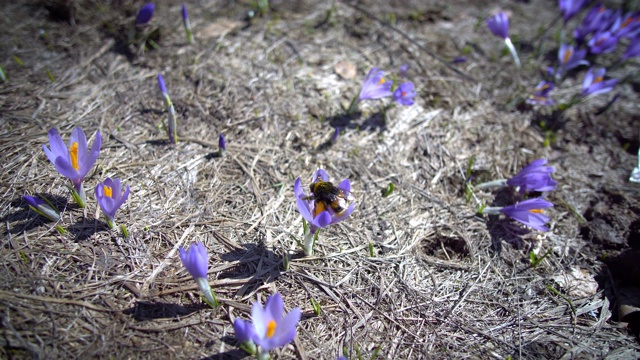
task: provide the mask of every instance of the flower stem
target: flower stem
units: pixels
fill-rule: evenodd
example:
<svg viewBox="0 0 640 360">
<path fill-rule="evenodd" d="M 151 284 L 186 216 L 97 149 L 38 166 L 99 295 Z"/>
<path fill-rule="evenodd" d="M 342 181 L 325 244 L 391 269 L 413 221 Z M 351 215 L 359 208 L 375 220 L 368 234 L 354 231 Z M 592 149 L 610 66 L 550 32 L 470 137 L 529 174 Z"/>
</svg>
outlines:
<svg viewBox="0 0 640 360">
<path fill-rule="evenodd" d="M 476 189 L 485 189 L 497 187 L 502 187 L 507 186 L 507 180 L 505 179 L 498 179 L 500 180 L 495 180 L 487 182 L 486 182 L 473 186 Z"/>
<path fill-rule="evenodd" d="M 266 360 L 270 359 L 269 354 L 268 352 L 264 352 L 262 348 L 258 348 L 257 354 L 256 355 L 256 359 L 259 360 Z"/>
<path fill-rule="evenodd" d="M 70 192 L 72 197 L 77 204 L 83 209 L 86 205 L 86 194 L 83 186 L 81 182 L 79 188 L 71 187 L 69 187 Z"/>
<path fill-rule="evenodd" d="M 510 38 L 507 37 L 505 40 L 505 43 L 511 54 L 513 58 L 517 68 L 521 68 L 521 64 L 516 50 Z"/>
<path fill-rule="evenodd" d="M 501 214 L 501 211 L 502 207 L 484 207 L 481 212 L 482 214 L 491 215 L 497 215 Z"/>
<path fill-rule="evenodd" d="M 215 309 L 219 306 L 219 302 L 218 302 L 216 297 L 209 284 L 207 278 L 197 278 L 196 281 L 201 293 L 204 300 L 211 308 Z"/>
<path fill-rule="evenodd" d="M 311 227 L 308 223 L 307 225 L 304 229 L 304 238 L 303 249 L 306 257 L 307 256 L 312 256 L 313 254 L 313 250 L 315 242 L 316 241 L 318 236 L 319 230 L 316 230 L 315 234 L 311 232 Z"/>
<path fill-rule="evenodd" d="M 352 100 L 347 110 L 346 111 L 346 115 L 350 115 L 357 110 L 359 101 L 358 102 L 359 94 L 356 94 Z"/>
</svg>

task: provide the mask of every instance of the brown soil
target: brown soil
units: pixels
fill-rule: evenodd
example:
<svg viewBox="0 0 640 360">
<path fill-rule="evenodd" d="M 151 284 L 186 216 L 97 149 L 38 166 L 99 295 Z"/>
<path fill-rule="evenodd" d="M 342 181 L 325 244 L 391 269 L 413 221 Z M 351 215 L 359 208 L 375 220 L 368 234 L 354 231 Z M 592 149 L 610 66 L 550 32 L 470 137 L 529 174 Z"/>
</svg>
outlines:
<svg viewBox="0 0 640 360">
<path fill-rule="evenodd" d="M 295 342 L 272 354 L 272 358 L 335 359 L 346 347 L 351 359 L 372 357 L 378 347 L 380 359 L 443 358 L 638 358 L 640 254 L 639 186 L 627 181 L 638 161 L 639 115 L 637 59 L 611 71 L 610 76 L 626 80 L 614 90 L 621 96 L 607 111 L 600 113 L 613 94 L 595 97 L 560 116 L 519 104 L 539 80 L 540 71 L 555 58 L 557 22 L 540 38 L 537 33 L 558 18 L 557 1 L 357 1 L 271 1 L 272 10 L 265 16 L 246 17 L 250 1 L 201 1 L 188 3 L 197 43 L 186 45 L 178 3 L 159 0 L 151 27 L 160 29 L 152 37 L 159 47 L 145 52 L 126 43 L 128 30 L 142 1 L 36 0 L 0 4 L 0 63 L 9 80 L 0 84 L 0 148 L 3 154 L 1 217 L 4 229 L 0 258 L 0 353 L 3 358 L 243 358 L 244 352 L 237 350 L 232 323 L 236 317 L 250 319 L 250 303 L 280 291 L 288 309 L 301 306 L 303 313 Z M 557 189 L 546 196 L 556 206 L 549 210 L 551 232 L 531 231 L 505 218 L 476 216 L 479 204 L 496 204 L 514 194 L 477 190 L 469 203 L 464 198 L 465 170 L 472 157 L 474 182 L 510 177 L 535 158 L 547 158 L 556 169 Z M 297 244 L 303 226 L 293 198 L 293 181 L 300 176 L 306 188 L 315 169 L 324 167 L 335 182 L 349 177 L 358 206 L 350 218 L 323 231 L 313 257 L 302 257 Z M 74 205 L 65 187 L 69 183 L 57 173 L 41 149 L 50 128 L 57 128 L 66 140 L 74 126 L 81 126 L 90 137 L 99 129 L 104 141 L 95 172 L 85 179 L 89 201 L 85 210 Z M 372 66 L 394 71 L 402 64 L 409 64 L 408 78 L 417 85 L 416 105 L 380 111 L 380 102 L 365 103 L 355 118 L 340 116 Z M 214 311 L 202 303 L 195 284 L 180 262 L 177 248 L 201 240 L 210 252 L 209 280 L 223 305 Z M 116 177 L 131 186 L 131 196 L 115 219 L 129 229 L 129 239 L 106 228 L 92 190 L 105 177 Z M 485 18 L 500 9 L 508 11 L 524 65 L 519 73 L 484 24 Z M 167 117 L 155 80 L 161 71 L 178 114 L 179 143 L 168 144 L 162 126 Z M 21 195 L 44 195 L 65 212 L 58 223 L 47 222 L 29 210 Z M 561 102 L 580 90 L 583 72 L 576 72 L 553 95 Z M 336 74 L 337 64 L 355 64 L 357 77 L 348 80 Z M 215 157 L 220 132 L 229 140 L 226 157 Z M 547 256 L 534 268 L 528 259 L 531 251 Z M 344 131 L 335 144 L 328 142 L 337 125 Z M 385 198 L 382 192 L 393 181 L 396 190 Z M 451 64 L 451 59 L 465 54 L 467 63 Z M 314 314 L 311 298 L 321 305 L 321 315 Z M 291 257 L 289 270 L 284 270 L 283 257 Z M 56 224 L 69 231 L 59 234 Z"/>
</svg>

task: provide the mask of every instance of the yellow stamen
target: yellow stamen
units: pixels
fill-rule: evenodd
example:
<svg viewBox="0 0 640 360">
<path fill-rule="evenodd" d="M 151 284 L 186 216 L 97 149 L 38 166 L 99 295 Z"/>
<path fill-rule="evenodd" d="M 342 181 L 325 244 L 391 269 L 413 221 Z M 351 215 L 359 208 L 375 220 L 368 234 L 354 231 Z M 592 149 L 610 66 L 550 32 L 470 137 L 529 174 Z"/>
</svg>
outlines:
<svg viewBox="0 0 640 360">
<path fill-rule="evenodd" d="M 269 338 L 270 338 L 274 335 L 276 328 L 277 323 L 273 320 L 271 320 L 267 325 L 266 337 Z"/>
<path fill-rule="evenodd" d="M 381 84 L 385 83 L 385 79 L 383 78 L 381 78 L 378 83 L 378 85 L 383 85 Z"/>
<path fill-rule="evenodd" d="M 71 163 L 74 169 L 77 171 L 79 170 L 78 157 L 78 144 L 77 142 L 73 142 L 70 147 L 69 152 L 71 159 Z"/>
<path fill-rule="evenodd" d="M 569 50 L 565 52 L 563 59 L 563 63 L 567 63 L 570 59 L 573 53 L 573 51 L 571 50 Z"/>
<path fill-rule="evenodd" d="M 104 195 L 110 198 L 113 198 L 113 191 L 111 187 L 104 185 L 103 189 L 104 193 Z"/>
<path fill-rule="evenodd" d="M 594 83 L 598 83 L 602 81 L 603 79 L 602 77 L 598 77 L 592 82 Z"/>
<path fill-rule="evenodd" d="M 529 212 L 541 214 L 544 212 L 540 209 L 533 209 L 528 211 L 531 211 Z"/>
</svg>

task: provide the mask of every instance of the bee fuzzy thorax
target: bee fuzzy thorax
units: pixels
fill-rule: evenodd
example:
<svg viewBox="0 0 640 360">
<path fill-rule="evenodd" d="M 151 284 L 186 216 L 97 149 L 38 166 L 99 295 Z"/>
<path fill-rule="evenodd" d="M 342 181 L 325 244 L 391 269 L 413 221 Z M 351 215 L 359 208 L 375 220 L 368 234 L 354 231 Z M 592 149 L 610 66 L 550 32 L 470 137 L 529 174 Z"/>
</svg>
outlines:
<svg viewBox="0 0 640 360">
<path fill-rule="evenodd" d="M 332 182 L 324 181 L 317 181 L 310 185 L 311 199 L 315 200 L 314 211 L 314 216 L 316 216 L 323 211 L 330 209 L 338 215 L 342 215 L 346 211 L 350 204 L 354 199 L 350 192 L 335 186 Z"/>
</svg>

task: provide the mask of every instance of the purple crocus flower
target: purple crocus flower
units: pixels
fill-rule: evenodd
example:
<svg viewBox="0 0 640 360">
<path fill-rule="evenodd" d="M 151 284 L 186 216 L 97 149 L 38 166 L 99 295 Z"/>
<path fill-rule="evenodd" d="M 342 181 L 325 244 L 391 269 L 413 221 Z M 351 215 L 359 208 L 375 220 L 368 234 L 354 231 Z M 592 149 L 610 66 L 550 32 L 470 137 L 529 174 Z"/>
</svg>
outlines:
<svg viewBox="0 0 640 360">
<path fill-rule="evenodd" d="M 194 279 L 203 278 L 207 278 L 208 268 L 208 253 L 206 248 L 201 242 L 197 242 L 191 244 L 187 252 L 181 246 L 179 250 L 179 255 L 183 265 Z"/>
<path fill-rule="evenodd" d="M 495 35 L 503 39 L 507 47 L 513 58 L 515 63 L 518 68 L 520 67 L 520 61 L 515 48 L 511 40 L 508 35 L 509 25 L 509 20 L 507 16 L 504 12 L 500 11 L 499 13 L 487 19 L 487 25 L 491 32 Z"/>
<path fill-rule="evenodd" d="M 170 143 L 177 144 L 177 128 L 175 110 L 167 91 L 163 76 L 159 73 L 157 77 L 158 82 L 158 86 L 161 92 L 164 101 L 166 106 L 169 117 L 167 128 L 168 135 Z"/>
<path fill-rule="evenodd" d="M 207 304 L 214 308 L 218 306 L 217 300 L 207 280 L 208 266 L 208 253 L 206 247 L 201 242 L 191 243 L 189 250 L 185 251 L 181 246 L 179 250 L 179 255 L 183 265 L 195 280 Z"/>
<path fill-rule="evenodd" d="M 636 57 L 640 55 L 640 36 L 639 38 L 632 40 L 627 49 L 623 55 L 622 60 L 626 60 L 632 58 L 632 57 Z"/>
<path fill-rule="evenodd" d="M 578 13 L 585 3 L 585 0 L 559 0 L 559 7 L 563 16 L 564 22 L 568 22 L 576 13 Z"/>
<path fill-rule="evenodd" d="M 487 19 L 487 25 L 491 32 L 496 36 L 506 39 L 508 38 L 509 20 L 506 14 L 501 10 L 499 13 Z"/>
<path fill-rule="evenodd" d="M 184 24 L 185 31 L 187 38 L 188 43 L 193 43 L 193 35 L 191 27 L 187 9 L 186 4 L 183 3 L 182 8 L 183 26 Z"/>
<path fill-rule="evenodd" d="M 129 186 L 127 185 L 123 192 L 120 180 L 116 178 L 112 179 L 107 177 L 104 182 L 98 184 L 95 189 L 95 194 L 97 201 L 101 208 L 107 220 L 108 225 L 113 229 L 115 226 L 114 220 L 116 211 L 122 206 L 129 196 L 130 190 Z"/>
<path fill-rule="evenodd" d="M 539 159 L 534 161 L 524 168 L 517 174 L 507 181 L 508 186 L 519 188 L 520 193 L 524 194 L 524 193 L 533 191 L 544 192 L 550 191 L 555 189 L 558 183 L 549 176 L 556 170 L 551 166 L 543 166 L 549 162 L 545 159 Z"/>
<path fill-rule="evenodd" d="M 541 198 L 535 198 L 522 201 L 513 205 L 504 207 L 499 211 L 515 220 L 520 222 L 534 229 L 542 231 L 547 231 L 550 229 L 544 226 L 549 220 L 549 217 L 543 215 L 542 210 L 553 206 L 553 204 Z"/>
<path fill-rule="evenodd" d="M 97 130 L 95 140 L 90 150 L 88 148 L 87 140 L 84 133 L 81 128 L 77 127 L 72 130 L 68 148 L 64 143 L 61 137 L 56 129 L 51 129 L 48 133 L 50 149 L 43 145 L 43 150 L 48 158 L 60 174 L 70 179 L 74 185 L 75 191 L 71 193 L 79 206 L 84 207 L 86 202 L 86 197 L 84 189 L 82 185 L 84 178 L 93 167 L 99 154 L 102 141 L 101 134 Z"/>
<path fill-rule="evenodd" d="M 533 94 L 530 95 L 528 99 L 526 99 L 526 103 L 534 105 L 552 105 L 555 103 L 554 100 L 549 98 L 549 93 L 555 88 L 552 82 L 547 81 L 543 81 L 538 84 L 534 90 Z"/>
<path fill-rule="evenodd" d="M 163 97 L 163 101 L 167 96 L 168 98 L 168 94 L 165 82 L 162 75 L 159 72 L 157 78 L 159 88 Z"/>
<path fill-rule="evenodd" d="M 45 201 L 40 198 L 27 195 L 23 195 L 23 199 L 27 202 L 30 208 L 35 212 L 47 218 L 52 221 L 56 221 L 60 220 L 60 215 L 58 211 L 53 207 L 51 203 Z"/>
<path fill-rule="evenodd" d="M 136 18 L 135 23 L 137 27 L 146 25 L 152 18 L 154 13 L 155 7 L 154 3 L 149 3 L 142 6 L 139 11 Z"/>
<path fill-rule="evenodd" d="M 559 74 L 566 74 L 566 72 L 572 69 L 581 65 L 589 65 L 589 62 L 584 59 L 586 55 L 586 49 L 574 50 L 574 47 L 572 45 L 562 44 L 558 52 L 559 68 Z"/>
<path fill-rule="evenodd" d="M 220 134 L 219 137 L 218 146 L 219 144 L 219 148 L 223 153 L 226 149 L 226 142 L 225 138 L 223 134 Z"/>
<path fill-rule="evenodd" d="M 367 75 L 363 83 L 361 91 L 359 95 L 358 100 L 364 100 L 371 99 L 369 100 L 384 98 L 392 95 L 391 90 L 392 82 L 385 80 L 383 71 L 373 67 Z"/>
<path fill-rule="evenodd" d="M 605 31 L 603 32 L 597 33 L 588 41 L 589 51 L 593 54 L 600 54 L 613 52 L 615 50 L 618 40 L 618 38 L 609 31 Z"/>
<path fill-rule="evenodd" d="M 296 334 L 296 327 L 301 317 L 301 308 L 293 308 L 288 314 L 284 315 L 284 305 L 281 294 L 277 293 L 268 297 L 264 307 L 258 302 L 254 302 L 252 308 L 252 324 L 239 319 L 234 322 L 234 328 L 240 341 L 249 338 L 260 347 L 259 351 L 268 353 L 272 349 L 284 346 L 293 341 Z"/>
<path fill-rule="evenodd" d="M 416 92 L 414 90 L 414 86 L 412 82 L 406 82 L 397 87 L 393 95 L 394 101 L 406 106 L 413 105 L 414 103 L 414 97 L 416 96 Z"/>
<path fill-rule="evenodd" d="M 310 225 L 312 235 L 319 228 L 323 228 L 341 221 L 348 217 L 353 211 L 355 207 L 355 203 L 351 203 L 346 211 L 342 214 L 338 215 L 329 207 L 321 206 L 322 211 L 317 214 L 314 214 L 318 208 L 316 206 L 316 200 L 313 199 L 313 196 L 307 196 L 302 188 L 300 176 L 298 177 L 294 185 L 294 192 L 296 199 L 297 209 L 303 217 Z M 323 169 L 318 169 L 313 177 L 312 182 L 323 181 L 328 182 L 329 178 L 327 174 Z M 350 181 L 345 178 L 337 187 L 350 197 Z"/>
<path fill-rule="evenodd" d="M 399 72 L 401 77 L 404 78 L 406 77 L 406 74 L 409 68 L 408 64 L 402 64 L 399 68 Z"/>
<path fill-rule="evenodd" d="M 582 89 L 582 96 L 595 95 L 610 92 L 617 83 L 617 79 L 604 80 L 604 76 L 607 71 L 603 68 L 596 69 L 594 68 L 590 68 L 585 75 L 583 82 Z"/>
</svg>

